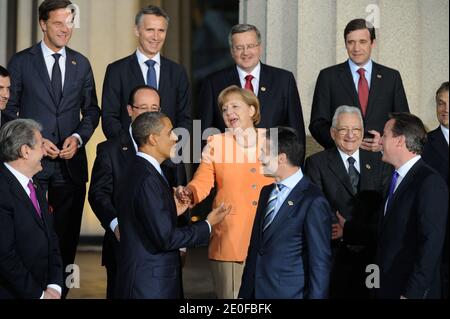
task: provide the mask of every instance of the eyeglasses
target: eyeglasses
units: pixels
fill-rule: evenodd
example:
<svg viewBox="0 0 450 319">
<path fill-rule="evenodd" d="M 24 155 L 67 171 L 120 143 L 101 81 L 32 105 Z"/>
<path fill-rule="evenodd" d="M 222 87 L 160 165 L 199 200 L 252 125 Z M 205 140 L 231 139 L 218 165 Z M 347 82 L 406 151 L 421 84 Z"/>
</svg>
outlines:
<svg viewBox="0 0 450 319">
<path fill-rule="evenodd" d="M 146 105 L 141 106 L 137 106 L 133 104 L 134 105 L 131 105 L 132 108 L 139 111 L 159 112 L 160 112 L 160 107 L 155 105 L 150 106 L 150 107 Z"/>
<path fill-rule="evenodd" d="M 336 129 L 341 136 L 344 136 L 350 133 L 350 132 L 354 135 L 358 136 L 361 135 L 362 131 L 360 128 L 338 128 Z"/>
<path fill-rule="evenodd" d="M 240 45 L 234 46 L 232 47 L 235 52 L 241 52 L 245 50 L 245 49 L 250 50 L 255 48 L 259 46 L 260 44 L 261 43 L 258 43 L 254 44 L 249 44 L 245 46 L 246 45 Z"/>
</svg>

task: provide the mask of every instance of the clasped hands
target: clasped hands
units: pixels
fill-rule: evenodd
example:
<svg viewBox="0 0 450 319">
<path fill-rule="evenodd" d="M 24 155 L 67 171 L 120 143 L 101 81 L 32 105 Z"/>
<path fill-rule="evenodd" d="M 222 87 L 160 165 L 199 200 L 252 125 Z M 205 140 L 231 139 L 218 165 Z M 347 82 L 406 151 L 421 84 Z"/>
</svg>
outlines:
<svg viewBox="0 0 450 319">
<path fill-rule="evenodd" d="M 64 141 L 62 149 L 58 149 L 54 143 L 47 139 L 43 139 L 44 143 L 44 147 L 49 158 L 54 159 L 59 158 L 67 160 L 71 160 L 76 153 L 78 149 L 79 143 L 78 139 L 74 136 L 69 136 Z"/>
</svg>

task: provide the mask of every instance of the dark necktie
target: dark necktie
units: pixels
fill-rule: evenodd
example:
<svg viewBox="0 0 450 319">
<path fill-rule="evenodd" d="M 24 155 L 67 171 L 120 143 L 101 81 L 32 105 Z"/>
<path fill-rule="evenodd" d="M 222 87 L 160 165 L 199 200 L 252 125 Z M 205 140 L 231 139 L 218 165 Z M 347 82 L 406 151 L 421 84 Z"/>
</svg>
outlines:
<svg viewBox="0 0 450 319">
<path fill-rule="evenodd" d="M 52 75 L 51 82 L 55 99 L 57 103 L 58 104 L 59 104 L 62 94 L 62 76 L 59 61 L 61 54 L 57 53 L 53 54 L 52 55 L 55 60 L 55 62 L 52 69 Z"/>
<path fill-rule="evenodd" d="M 154 66 L 156 62 L 152 60 L 148 60 L 144 63 L 148 66 L 147 79 L 147 86 L 153 87 L 153 88 L 157 89 L 156 71 L 155 70 Z"/>
<path fill-rule="evenodd" d="M 365 77 L 365 71 L 362 67 L 357 72 L 359 73 L 360 77 L 358 83 L 358 92 L 359 100 L 363 117 L 365 117 L 367 109 L 368 100 L 369 94 L 369 90 L 368 83 Z"/>
<path fill-rule="evenodd" d="M 28 184 L 27 183 L 28 188 L 30 191 L 30 198 L 38 216 L 41 218 L 41 211 L 38 202 L 35 188 L 33 182 L 30 180 Z"/>
<path fill-rule="evenodd" d="M 254 77 L 250 74 L 245 77 L 246 83 L 244 88 L 252 92 L 253 93 L 254 93 L 254 89 L 252 84 L 252 80 Z"/>
<path fill-rule="evenodd" d="M 388 207 L 390 204 L 392 197 L 394 193 L 395 187 L 396 186 L 399 175 L 397 171 L 395 171 L 392 177 L 387 200 L 385 214 L 388 209 Z"/>
<path fill-rule="evenodd" d="M 263 231 L 265 231 L 270 225 L 273 221 L 276 215 L 277 211 L 275 211 L 276 204 L 278 196 L 284 187 L 284 185 L 280 184 L 276 184 L 270 195 L 267 205 L 266 212 L 264 217 L 263 226 Z"/>
<path fill-rule="evenodd" d="M 348 173 L 350 180 L 353 192 L 353 194 L 356 194 L 358 191 L 359 177 L 359 173 L 355 167 L 354 164 L 356 161 L 353 157 L 349 157 L 347 160 L 349 164 Z"/>
</svg>

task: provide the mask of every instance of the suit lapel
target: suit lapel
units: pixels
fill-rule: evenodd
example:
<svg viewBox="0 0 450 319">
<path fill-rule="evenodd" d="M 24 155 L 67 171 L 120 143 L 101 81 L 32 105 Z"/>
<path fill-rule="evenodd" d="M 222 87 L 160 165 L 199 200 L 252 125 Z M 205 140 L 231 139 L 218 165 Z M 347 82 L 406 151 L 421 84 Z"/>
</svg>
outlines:
<svg viewBox="0 0 450 319">
<path fill-rule="evenodd" d="M 351 98 L 353 102 L 353 105 L 357 106 L 361 109 L 359 101 L 358 94 L 355 87 L 353 79 L 348 62 L 343 62 L 345 63 L 341 64 L 341 68 L 339 74 L 340 79 L 342 84 L 347 92 L 347 93 Z"/>
<path fill-rule="evenodd" d="M 70 49 L 66 47 L 66 63 L 65 76 L 63 92 L 60 104 L 64 104 L 62 102 L 69 93 L 71 89 L 71 84 L 75 83 L 77 76 L 77 61 L 74 54 L 73 53 Z"/>
<path fill-rule="evenodd" d="M 122 163 L 126 163 L 130 161 L 130 159 L 133 159 L 136 154 L 136 152 L 132 141 L 129 133 L 127 132 L 128 133 L 122 135 L 121 138 L 121 153 L 120 151 Z"/>
<path fill-rule="evenodd" d="M 373 110 L 372 109 L 376 107 L 375 102 L 380 93 L 380 89 L 382 82 L 383 78 L 381 74 L 377 64 L 374 62 L 371 64 L 373 65 L 372 70 L 371 81 L 369 93 L 368 103 L 365 118 L 369 118 L 369 117 Z"/>
<path fill-rule="evenodd" d="M 338 152 L 337 148 L 334 148 L 329 151 L 328 156 L 328 167 L 337 178 L 339 181 L 345 188 L 350 195 L 353 196 L 353 192 L 348 174 L 344 164 L 341 157 Z"/>
<path fill-rule="evenodd" d="M 51 98 L 54 103 L 54 107 L 56 104 L 55 99 L 51 85 L 51 82 L 46 65 L 41 48 L 41 44 L 39 43 L 32 47 L 31 51 L 29 52 L 33 55 L 32 60 L 37 73 L 39 75 Z"/>
<path fill-rule="evenodd" d="M 145 85 L 145 80 L 144 78 L 135 52 L 130 56 L 129 57 L 129 69 L 135 82 L 141 85 Z M 162 64 L 161 66 L 161 74 L 163 73 L 162 71 Z M 161 58 L 161 65 L 162 63 L 163 65 L 162 60 Z"/>
<path fill-rule="evenodd" d="M 374 181 L 378 180 L 377 179 L 374 168 L 378 165 L 370 155 L 370 153 L 363 150 L 360 150 L 360 189 L 375 189 Z"/>
<path fill-rule="evenodd" d="M 264 107 L 267 106 L 275 107 L 276 106 L 271 106 L 268 100 L 268 99 L 271 94 L 270 90 L 273 87 L 272 82 L 273 82 L 272 75 L 269 71 L 266 65 L 261 63 L 261 67 L 259 84 L 258 93 L 258 98 L 260 102 L 261 112 L 262 114 L 264 111 Z"/>
<path fill-rule="evenodd" d="M 442 131 L 440 127 L 439 127 L 434 131 L 437 131 L 436 134 L 430 135 L 429 136 L 431 146 L 435 149 L 439 156 L 448 161 L 449 155 L 449 147 L 446 141 Z"/>
</svg>

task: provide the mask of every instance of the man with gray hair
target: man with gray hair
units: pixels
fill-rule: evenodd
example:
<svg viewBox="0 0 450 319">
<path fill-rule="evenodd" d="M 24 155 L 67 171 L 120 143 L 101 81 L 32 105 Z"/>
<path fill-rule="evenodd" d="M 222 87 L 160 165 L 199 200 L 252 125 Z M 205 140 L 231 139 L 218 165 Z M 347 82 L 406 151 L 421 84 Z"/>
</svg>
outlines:
<svg viewBox="0 0 450 319">
<path fill-rule="evenodd" d="M 246 24 L 239 24 L 232 27 L 229 36 L 230 53 L 236 64 L 210 75 L 204 82 L 200 94 L 199 101 L 202 126 L 202 130 L 213 127 L 224 133 L 225 124 L 217 106 L 217 99 L 222 90 L 232 85 L 236 85 L 252 92 L 258 97 L 261 107 L 261 120 L 258 127 L 269 128 L 280 126 L 287 126 L 295 129 L 299 136 L 301 144 L 305 146 L 305 131 L 300 98 L 295 78 L 291 72 L 261 63 L 260 60 L 263 50 L 260 32 L 254 25 Z"/>
<path fill-rule="evenodd" d="M 359 108 L 344 105 L 337 108 L 334 114 L 330 134 L 336 146 L 320 152 L 309 157 L 306 161 L 305 173 L 319 186 L 336 214 L 335 222 L 332 229 L 332 235 L 335 256 L 331 277 L 330 298 L 369 298 L 369 292 L 365 286 L 365 268 L 372 260 L 375 240 L 367 234 L 375 234 L 374 228 L 376 224 L 376 213 L 382 201 L 383 191 L 387 184 L 390 171 L 390 167 L 381 161 L 381 154 L 367 151 L 360 149 L 364 131 L 362 115 Z"/>
<path fill-rule="evenodd" d="M 40 124 L 32 120 L 26 119 L 20 119 L 7 123 L 0 131 L 0 243 L 0 299 L 60 299 L 63 282 L 62 260 L 60 254 L 57 236 L 53 227 L 53 220 L 48 211 L 48 207 L 45 195 L 41 188 L 34 183 L 33 176 L 42 170 L 41 160 L 46 154 Z"/>
</svg>

